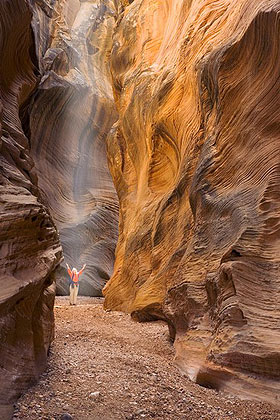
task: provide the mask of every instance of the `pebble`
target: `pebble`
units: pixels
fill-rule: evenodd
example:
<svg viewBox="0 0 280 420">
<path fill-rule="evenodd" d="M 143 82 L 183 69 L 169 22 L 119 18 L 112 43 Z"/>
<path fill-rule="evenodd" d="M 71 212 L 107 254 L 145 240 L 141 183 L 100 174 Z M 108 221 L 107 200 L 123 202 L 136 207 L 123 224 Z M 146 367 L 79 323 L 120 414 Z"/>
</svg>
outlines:
<svg viewBox="0 0 280 420">
<path fill-rule="evenodd" d="M 61 415 L 61 420 L 73 420 L 73 418 L 69 413 L 65 413 Z"/>
<path fill-rule="evenodd" d="M 90 394 L 90 398 L 95 399 L 99 398 L 100 394 L 100 392 L 98 391 L 94 391 L 96 392 L 91 392 Z"/>
</svg>

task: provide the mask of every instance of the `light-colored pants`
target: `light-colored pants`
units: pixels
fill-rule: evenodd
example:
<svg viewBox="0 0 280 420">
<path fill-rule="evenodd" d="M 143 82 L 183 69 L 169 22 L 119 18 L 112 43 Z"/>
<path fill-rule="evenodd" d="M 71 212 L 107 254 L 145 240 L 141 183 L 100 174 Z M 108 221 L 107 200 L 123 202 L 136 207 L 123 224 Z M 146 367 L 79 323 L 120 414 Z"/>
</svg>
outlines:
<svg viewBox="0 0 280 420">
<path fill-rule="evenodd" d="M 76 305 L 77 303 L 77 298 L 79 289 L 79 285 L 77 285 L 71 286 L 70 284 L 70 304 L 72 305 Z"/>
</svg>

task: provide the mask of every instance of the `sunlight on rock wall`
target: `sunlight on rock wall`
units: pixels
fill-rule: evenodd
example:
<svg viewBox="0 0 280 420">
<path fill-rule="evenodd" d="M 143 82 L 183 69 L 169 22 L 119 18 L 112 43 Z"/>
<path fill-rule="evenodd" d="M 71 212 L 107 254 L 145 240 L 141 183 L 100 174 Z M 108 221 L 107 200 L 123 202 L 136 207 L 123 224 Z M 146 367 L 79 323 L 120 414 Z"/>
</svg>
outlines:
<svg viewBox="0 0 280 420">
<path fill-rule="evenodd" d="M 104 290 L 106 308 L 130 312 L 137 320 L 166 319 L 175 342 L 177 364 L 193 380 L 203 385 L 232 391 L 241 395 L 275 401 L 279 392 L 280 298 L 279 270 L 280 258 L 280 178 L 279 63 L 280 1 L 249 1 L 169 0 L 118 1 L 118 15 L 111 59 L 114 92 L 119 118 L 108 141 L 110 167 L 120 202 L 120 228 L 114 273 Z"/>
<path fill-rule="evenodd" d="M 0 171 L 1 227 L 0 260 L 1 282 L 0 305 L 0 392 L 0 419 L 11 416 L 13 402 L 24 389 L 36 380 L 45 367 L 48 349 L 54 334 L 53 306 L 55 293 L 54 279 L 58 280 L 58 292 L 68 293 L 67 273 L 63 267 L 57 268 L 62 260 L 61 240 L 66 261 L 71 265 L 79 268 L 84 263 L 88 264 L 81 283 L 80 294 L 98 295 L 113 271 L 114 253 L 118 228 L 118 204 L 106 157 L 106 137 L 117 117 L 110 80 L 109 59 L 112 42 L 112 34 L 115 23 L 112 1 L 84 1 L 75 0 L 35 1 L 9 0 L 0 3 L 0 48 L 2 60 L 0 67 Z"/>
<path fill-rule="evenodd" d="M 59 231 L 65 259 L 70 265 L 80 269 L 85 262 L 87 267 L 80 284 L 80 293 L 87 295 L 100 295 L 103 287 L 112 274 L 114 261 L 114 252 L 117 239 L 118 221 L 118 210 L 117 199 L 108 167 L 106 155 L 106 137 L 117 116 L 114 105 L 109 72 L 109 54 L 111 50 L 113 28 L 115 23 L 111 1 L 85 1 L 87 2 L 73 1 L 56 1 L 50 8 L 47 1 L 34 5 L 32 23 L 41 76 L 41 80 L 32 99 L 26 106 L 25 117 L 31 144 L 31 152 L 38 173 L 39 183 L 46 204 L 49 208 Z M 57 291 L 62 294 L 69 293 L 66 270 L 61 267 L 57 273 Z"/>
</svg>

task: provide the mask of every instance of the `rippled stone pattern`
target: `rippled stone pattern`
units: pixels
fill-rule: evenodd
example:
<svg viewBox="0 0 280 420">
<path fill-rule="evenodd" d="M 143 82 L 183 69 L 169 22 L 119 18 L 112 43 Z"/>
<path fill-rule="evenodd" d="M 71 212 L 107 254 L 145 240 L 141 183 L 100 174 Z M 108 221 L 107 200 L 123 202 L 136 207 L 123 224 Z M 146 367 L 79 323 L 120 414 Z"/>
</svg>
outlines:
<svg viewBox="0 0 280 420">
<path fill-rule="evenodd" d="M 280 388 L 280 218 L 280 90 L 279 65 L 280 1 L 272 0 L 238 1 L 222 0 L 136 0 L 117 2 L 118 14 L 111 59 L 114 92 L 119 114 L 119 119 L 108 142 L 110 166 L 120 201 L 120 228 L 114 273 L 104 290 L 106 308 L 131 312 L 134 318 L 142 321 L 160 318 L 167 319 L 176 349 L 176 363 L 193 380 L 203 385 L 232 391 L 244 397 L 260 398 L 276 403 Z"/>
<path fill-rule="evenodd" d="M 93 0 L 87 1 L 71 0 L 50 2 L 46 0 L 38 2 L 31 2 L 33 13 L 32 23 L 41 77 L 39 84 L 31 100 L 25 110 L 25 118 L 27 122 L 31 146 L 31 153 L 34 160 L 44 201 L 48 207 L 59 231 L 65 260 L 71 266 L 80 269 L 85 262 L 87 266 L 80 283 L 80 294 L 93 296 L 102 294 L 101 290 L 112 274 L 118 229 L 118 207 L 116 194 L 108 167 L 106 152 L 106 137 L 117 117 L 110 80 L 109 57 L 112 45 L 112 32 L 115 24 L 113 2 L 108 0 L 99 1 Z M 69 294 L 68 275 L 64 264 L 56 273 L 58 294 Z"/>
<path fill-rule="evenodd" d="M 32 14 L 26 3 L 21 0 L 0 1 L 0 53 L 1 57 L 0 72 L 0 240 L 0 273 L 1 277 L 0 304 L 0 419 L 9 419 L 13 411 L 12 404 L 15 399 L 45 368 L 47 352 L 54 333 L 53 305 L 55 293 L 53 282 L 53 272 L 61 259 L 62 252 L 57 232 L 47 208 L 43 204 L 37 185 L 37 179 L 33 161 L 30 155 L 28 139 L 24 133 L 20 117 L 21 110 L 35 88 L 38 78 L 38 74 L 31 25 Z"/>
</svg>

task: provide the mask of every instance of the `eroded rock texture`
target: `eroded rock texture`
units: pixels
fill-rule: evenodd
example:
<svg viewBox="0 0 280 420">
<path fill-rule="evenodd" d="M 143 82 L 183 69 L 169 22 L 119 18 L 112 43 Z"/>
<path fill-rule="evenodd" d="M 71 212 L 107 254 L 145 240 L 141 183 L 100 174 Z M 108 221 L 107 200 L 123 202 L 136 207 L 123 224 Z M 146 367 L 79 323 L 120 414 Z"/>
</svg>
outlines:
<svg viewBox="0 0 280 420">
<path fill-rule="evenodd" d="M 110 165 L 120 201 L 120 228 L 114 273 L 105 288 L 105 307 L 131 312 L 135 319 L 165 318 L 175 339 L 177 365 L 193 380 L 203 385 L 232 391 L 242 396 L 266 399 L 275 403 L 280 389 L 280 285 L 279 281 L 280 247 L 280 168 L 279 65 L 280 1 L 273 0 L 239 1 L 179 0 L 118 1 L 118 15 L 111 60 L 115 97 L 120 117 L 108 142 Z"/>
<path fill-rule="evenodd" d="M 62 260 L 62 252 L 57 231 L 58 227 L 66 261 L 79 268 L 84 262 L 88 265 L 80 289 L 81 294 L 98 295 L 113 270 L 115 244 L 117 239 L 118 205 L 107 163 L 105 137 L 116 119 L 111 86 L 109 80 L 109 54 L 112 42 L 112 32 L 114 21 L 111 1 L 43 1 L 5 0 L 0 3 L 0 49 L 1 53 L 0 76 L 1 137 L 0 150 L 0 190 L 1 282 L 0 303 L 0 418 L 7 418 L 11 409 L 11 402 L 44 370 L 48 348 L 53 336 L 53 305 L 55 290 L 53 282 L 54 277 L 59 280 L 58 289 L 61 293 L 67 292 L 67 274 L 63 268 L 56 269 Z"/>
<path fill-rule="evenodd" d="M 116 118 L 109 72 L 109 56 L 112 44 L 112 34 L 114 23 L 112 1 L 91 1 L 68 0 L 47 2 L 32 2 L 33 17 L 32 24 L 41 77 L 39 85 L 25 109 L 24 116 L 28 129 L 31 145 L 31 152 L 38 173 L 39 185 L 43 193 L 44 201 L 50 210 L 59 231 L 65 259 L 70 265 L 80 269 L 85 262 L 87 267 L 80 284 L 80 293 L 86 295 L 100 295 L 104 285 L 111 275 L 113 270 L 115 245 L 117 240 L 118 220 L 118 211 L 117 198 L 108 167 L 106 153 L 106 137 Z M 57 275 L 57 291 L 62 294 L 69 293 L 66 269 L 61 267 Z"/>
<path fill-rule="evenodd" d="M 0 419 L 7 419 L 11 415 L 13 402 L 26 386 L 36 379 L 45 367 L 48 348 L 53 337 L 53 304 L 55 293 L 52 273 L 60 261 L 62 253 L 56 229 L 47 208 L 43 205 L 37 185 L 37 179 L 32 158 L 30 157 L 28 140 L 24 133 L 19 115 L 21 108 L 36 86 L 38 75 L 31 25 L 32 15 L 26 3 L 21 0 L 0 1 L 0 106 L 1 110 L 0 119 L 0 271 L 1 278 L 0 305 Z"/>
</svg>

